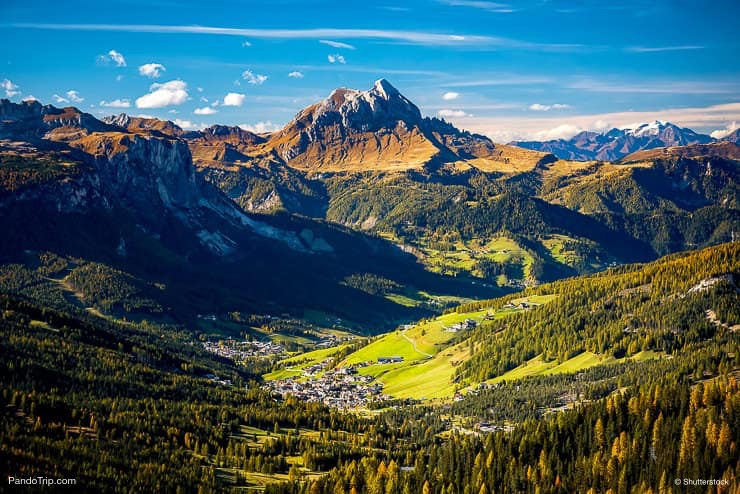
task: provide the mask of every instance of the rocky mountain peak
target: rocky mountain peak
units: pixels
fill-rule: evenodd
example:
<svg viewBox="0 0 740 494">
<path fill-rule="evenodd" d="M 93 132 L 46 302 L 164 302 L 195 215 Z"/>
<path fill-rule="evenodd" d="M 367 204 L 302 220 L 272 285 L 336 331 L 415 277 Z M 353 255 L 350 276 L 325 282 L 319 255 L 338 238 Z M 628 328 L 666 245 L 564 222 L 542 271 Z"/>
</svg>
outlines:
<svg viewBox="0 0 740 494">
<path fill-rule="evenodd" d="M 107 116 L 102 118 L 102 121 L 111 125 L 114 125 L 118 127 L 124 128 L 124 129 L 128 127 L 131 121 L 131 117 L 125 113 L 119 113 L 121 114 Z"/>
<path fill-rule="evenodd" d="M 420 110 L 385 79 L 379 79 L 370 90 L 362 91 L 345 88 L 339 88 L 335 90 L 323 101 L 299 113 L 294 121 L 308 127 L 323 127 L 339 124 L 348 130 L 363 131 L 376 131 L 382 128 L 394 129 L 401 121 L 409 128 L 420 125 L 422 119 Z"/>
</svg>

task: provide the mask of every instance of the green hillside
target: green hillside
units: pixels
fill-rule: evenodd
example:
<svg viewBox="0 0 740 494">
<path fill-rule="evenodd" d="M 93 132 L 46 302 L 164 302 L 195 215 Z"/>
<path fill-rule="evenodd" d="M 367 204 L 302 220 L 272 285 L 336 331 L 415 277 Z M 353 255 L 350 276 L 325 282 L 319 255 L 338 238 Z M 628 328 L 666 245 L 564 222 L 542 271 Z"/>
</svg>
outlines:
<svg viewBox="0 0 740 494">
<path fill-rule="evenodd" d="M 630 265 L 595 275 L 541 285 L 518 294 L 462 306 L 439 317 L 423 320 L 378 337 L 363 347 L 334 362 L 333 366 L 339 368 L 359 365 L 358 374 L 372 377 L 384 385 L 384 392 L 396 398 L 450 398 L 457 392 L 466 392 L 482 383 L 492 384 L 539 376 L 576 373 L 594 367 L 646 362 L 667 357 L 690 344 L 699 343 L 734 328 L 740 321 L 740 299 L 737 278 L 740 271 L 740 243 L 732 243 L 696 252 L 676 255 L 645 265 Z M 378 359 L 398 356 L 401 362 L 383 363 Z M 271 378 L 284 377 L 286 371 L 278 371 Z M 470 320 L 466 329 L 455 326 Z M 281 365 L 286 368 L 291 361 L 284 361 Z"/>
</svg>

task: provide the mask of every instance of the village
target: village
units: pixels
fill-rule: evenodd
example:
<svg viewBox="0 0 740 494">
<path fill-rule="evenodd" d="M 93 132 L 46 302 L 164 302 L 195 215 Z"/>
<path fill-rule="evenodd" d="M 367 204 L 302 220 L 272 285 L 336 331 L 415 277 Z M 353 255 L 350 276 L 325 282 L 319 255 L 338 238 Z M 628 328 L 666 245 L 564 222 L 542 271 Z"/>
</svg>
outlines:
<svg viewBox="0 0 740 494">
<path fill-rule="evenodd" d="M 278 394 L 283 398 L 292 395 L 303 401 L 314 402 L 320 402 L 328 406 L 344 409 L 366 408 L 371 402 L 383 401 L 390 398 L 382 393 L 383 385 L 379 383 L 372 383 L 373 377 L 358 375 L 356 367 L 352 366 L 331 370 L 324 370 L 331 364 L 331 358 L 304 369 L 304 376 L 308 378 L 302 382 L 293 377 L 269 382 L 265 385 L 266 389 Z"/>
<path fill-rule="evenodd" d="M 253 357 L 266 357 L 282 354 L 286 351 L 282 345 L 269 341 L 265 342 L 257 341 L 238 341 L 230 338 L 225 340 L 203 342 L 203 346 L 205 350 L 218 356 L 230 359 L 237 363 Z"/>
</svg>

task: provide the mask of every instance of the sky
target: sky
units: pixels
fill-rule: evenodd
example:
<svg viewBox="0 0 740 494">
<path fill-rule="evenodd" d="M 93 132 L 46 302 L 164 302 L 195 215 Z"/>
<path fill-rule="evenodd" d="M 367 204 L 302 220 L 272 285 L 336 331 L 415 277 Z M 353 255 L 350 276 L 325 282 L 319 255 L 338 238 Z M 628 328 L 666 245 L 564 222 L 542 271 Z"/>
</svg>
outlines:
<svg viewBox="0 0 740 494">
<path fill-rule="evenodd" d="M 66 1 L 0 0 L 0 96 L 16 101 L 29 98 L 58 106 L 74 106 L 99 117 L 123 112 L 172 120 L 185 128 L 200 128 L 214 124 L 238 125 L 253 131 L 272 131 L 285 125 L 299 110 L 328 96 L 337 86 L 368 90 L 379 77 L 387 79 L 427 115 L 443 118 L 464 129 L 488 135 L 496 140 L 567 138 L 580 131 L 626 127 L 653 120 L 665 120 L 719 137 L 740 123 L 740 2 L 736 0 L 707 2 L 682 0 L 623 1 L 551 0 L 408 0 L 346 1 L 148 0 Z"/>
</svg>

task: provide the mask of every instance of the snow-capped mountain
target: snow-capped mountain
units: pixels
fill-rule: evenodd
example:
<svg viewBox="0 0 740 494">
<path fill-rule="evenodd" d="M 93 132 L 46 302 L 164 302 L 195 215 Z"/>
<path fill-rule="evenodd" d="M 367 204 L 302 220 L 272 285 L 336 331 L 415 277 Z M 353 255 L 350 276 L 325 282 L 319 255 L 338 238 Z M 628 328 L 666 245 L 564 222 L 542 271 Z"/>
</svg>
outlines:
<svg viewBox="0 0 740 494">
<path fill-rule="evenodd" d="M 520 141 L 513 144 L 529 149 L 553 153 L 562 159 L 585 160 L 599 160 L 616 161 L 629 154 L 639 151 L 661 147 L 682 146 L 694 144 L 706 144 L 716 140 L 707 135 L 699 134 L 690 129 L 680 127 L 669 122 L 657 121 L 650 122 L 624 128 L 615 128 L 603 133 L 584 131 L 567 140 L 561 139 L 542 142 L 538 141 Z"/>
</svg>

